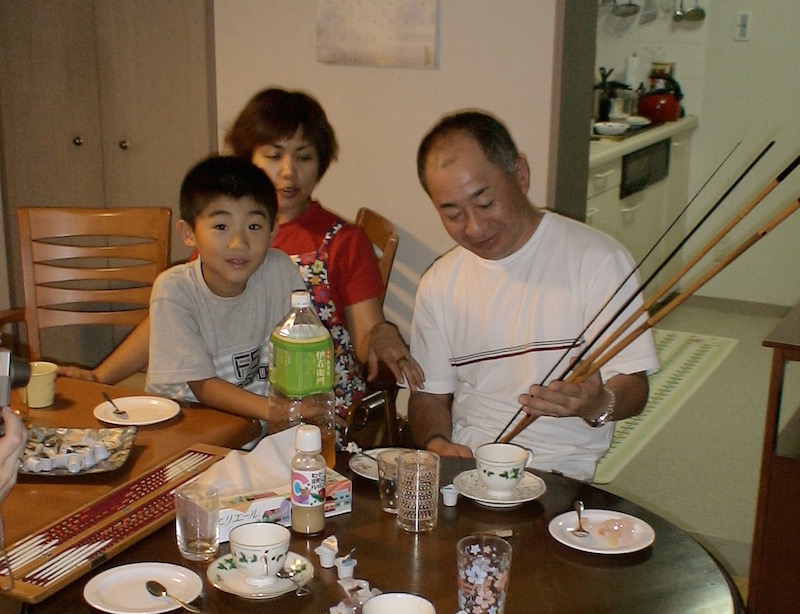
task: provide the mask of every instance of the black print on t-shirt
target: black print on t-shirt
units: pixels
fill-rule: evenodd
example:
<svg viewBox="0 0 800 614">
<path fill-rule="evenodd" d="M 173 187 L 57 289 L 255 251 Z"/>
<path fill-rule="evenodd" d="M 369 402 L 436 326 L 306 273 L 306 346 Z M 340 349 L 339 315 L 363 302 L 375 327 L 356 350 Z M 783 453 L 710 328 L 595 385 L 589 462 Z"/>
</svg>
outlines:
<svg viewBox="0 0 800 614">
<path fill-rule="evenodd" d="M 245 387 L 257 378 L 260 380 L 265 380 L 267 376 L 267 370 L 266 366 L 260 364 L 261 358 L 262 348 L 256 347 L 249 351 L 235 354 L 232 357 L 235 378 L 239 387 Z"/>
</svg>

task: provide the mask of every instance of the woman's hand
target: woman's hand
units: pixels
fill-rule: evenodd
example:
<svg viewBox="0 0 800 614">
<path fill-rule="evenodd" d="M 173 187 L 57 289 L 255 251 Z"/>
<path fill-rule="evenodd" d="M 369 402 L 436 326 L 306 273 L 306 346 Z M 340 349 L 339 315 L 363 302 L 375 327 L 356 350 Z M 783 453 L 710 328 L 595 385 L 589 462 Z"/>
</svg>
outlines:
<svg viewBox="0 0 800 614">
<path fill-rule="evenodd" d="M 405 381 L 408 387 L 412 392 L 424 388 L 424 373 L 419 365 L 412 357 L 396 326 L 390 322 L 384 321 L 373 326 L 370 336 L 369 351 L 367 365 L 367 380 L 372 382 L 378 374 L 380 362 L 384 363 L 394 375 L 397 382 L 401 384 Z"/>
</svg>

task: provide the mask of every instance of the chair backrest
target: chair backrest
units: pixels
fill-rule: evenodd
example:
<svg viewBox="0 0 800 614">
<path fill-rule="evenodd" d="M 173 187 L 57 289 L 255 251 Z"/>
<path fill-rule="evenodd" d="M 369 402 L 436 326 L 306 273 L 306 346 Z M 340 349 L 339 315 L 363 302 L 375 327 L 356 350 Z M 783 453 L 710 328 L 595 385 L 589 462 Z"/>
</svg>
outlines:
<svg viewBox="0 0 800 614">
<path fill-rule="evenodd" d="M 379 263 L 379 268 L 384 285 L 382 300 L 385 296 L 399 240 L 394 225 L 386 218 L 369 208 L 363 207 L 358 210 L 354 224 L 361 227 L 375 248 Z"/>
<path fill-rule="evenodd" d="M 25 316 L 30 360 L 41 359 L 41 329 L 75 325 L 99 324 L 136 326 L 148 313 L 152 285 L 157 275 L 167 267 L 170 250 L 171 212 L 169 208 L 147 207 L 105 209 L 28 207 L 18 209 L 19 236 Z"/>
</svg>

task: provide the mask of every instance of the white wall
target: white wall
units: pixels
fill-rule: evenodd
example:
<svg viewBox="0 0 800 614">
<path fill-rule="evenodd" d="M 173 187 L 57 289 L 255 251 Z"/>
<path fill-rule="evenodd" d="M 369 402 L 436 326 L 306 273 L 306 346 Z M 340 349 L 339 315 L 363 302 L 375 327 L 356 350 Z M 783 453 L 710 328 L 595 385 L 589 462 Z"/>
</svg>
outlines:
<svg viewBox="0 0 800 614">
<path fill-rule="evenodd" d="M 626 55 L 636 51 L 640 59 L 640 74 L 643 79 L 651 60 L 676 62 L 676 77 L 685 94 L 684 105 L 687 112 L 699 116 L 700 124 L 694 136 L 691 153 L 690 194 L 694 194 L 740 139 L 743 143 L 689 210 L 687 225 L 692 227 L 772 138 L 776 145 L 721 207 L 685 249 L 693 254 L 800 153 L 800 115 L 796 111 L 800 94 L 800 37 L 796 28 L 800 20 L 800 4 L 795 0 L 702 0 L 707 19 L 696 24 L 673 23 L 671 13 L 675 4 L 670 0 L 659 0 L 660 12 L 657 21 L 639 25 L 637 16 L 623 19 L 610 15 L 610 7 L 599 8 L 596 64 L 614 68 L 613 80 L 623 75 Z M 800 300 L 800 213 L 795 214 L 701 289 L 698 295 L 790 306 Z M 725 247 L 732 248 L 754 233 L 757 228 L 800 194 L 800 172 L 799 168 L 730 234 Z M 750 41 L 733 41 L 737 11 L 752 11 Z"/>
<path fill-rule="evenodd" d="M 434 258 L 453 245 L 416 178 L 415 151 L 423 134 L 444 114 L 466 107 L 486 108 L 507 123 L 520 149 L 529 155 L 532 172 L 531 200 L 545 205 L 548 187 L 554 35 L 556 12 L 555 3 L 505 0 L 501 6 L 476 0 L 440 0 L 440 58 L 437 70 L 420 70 L 329 65 L 316 62 L 316 0 L 215 0 L 216 69 L 220 131 L 226 130 L 247 100 L 257 91 L 269 85 L 304 90 L 317 97 L 325 109 L 340 141 L 340 157 L 321 182 L 316 194 L 325 206 L 352 218 L 360 206 L 368 206 L 388 216 L 400 229 L 400 242 L 386 303 L 387 316 L 407 332 L 418 278 Z"/>
</svg>

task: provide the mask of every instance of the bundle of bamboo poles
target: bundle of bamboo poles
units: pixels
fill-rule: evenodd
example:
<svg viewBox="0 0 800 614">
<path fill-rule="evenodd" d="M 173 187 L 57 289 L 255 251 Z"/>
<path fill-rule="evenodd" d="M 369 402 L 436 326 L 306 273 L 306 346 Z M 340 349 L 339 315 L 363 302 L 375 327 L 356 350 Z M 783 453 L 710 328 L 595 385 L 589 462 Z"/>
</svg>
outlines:
<svg viewBox="0 0 800 614">
<path fill-rule="evenodd" d="M 683 290 L 658 305 L 687 273 L 705 256 L 741 221 L 800 164 L 800 155 L 796 158 L 749 202 L 661 287 L 620 325 L 600 342 L 601 338 L 645 287 L 683 246 L 691 235 L 701 226 L 775 142 L 767 146 L 692 230 L 657 268 L 655 272 L 642 284 L 596 336 L 583 349 L 576 360 L 558 378 L 566 382 L 581 383 L 596 372 L 642 334 L 654 326 L 731 263 L 785 220 L 800 207 L 800 197 L 793 200 L 707 271 L 699 276 Z M 526 414 L 510 432 L 506 433 L 516 419 L 525 412 L 520 408 L 494 441 L 506 443 L 511 441 L 535 421 L 535 417 Z M 635 325 L 645 314 L 649 314 L 642 323 Z M 599 310 L 598 314 L 604 310 L 608 302 Z M 621 291 L 622 285 L 616 291 Z M 685 208 L 678 217 L 685 212 Z"/>
</svg>

